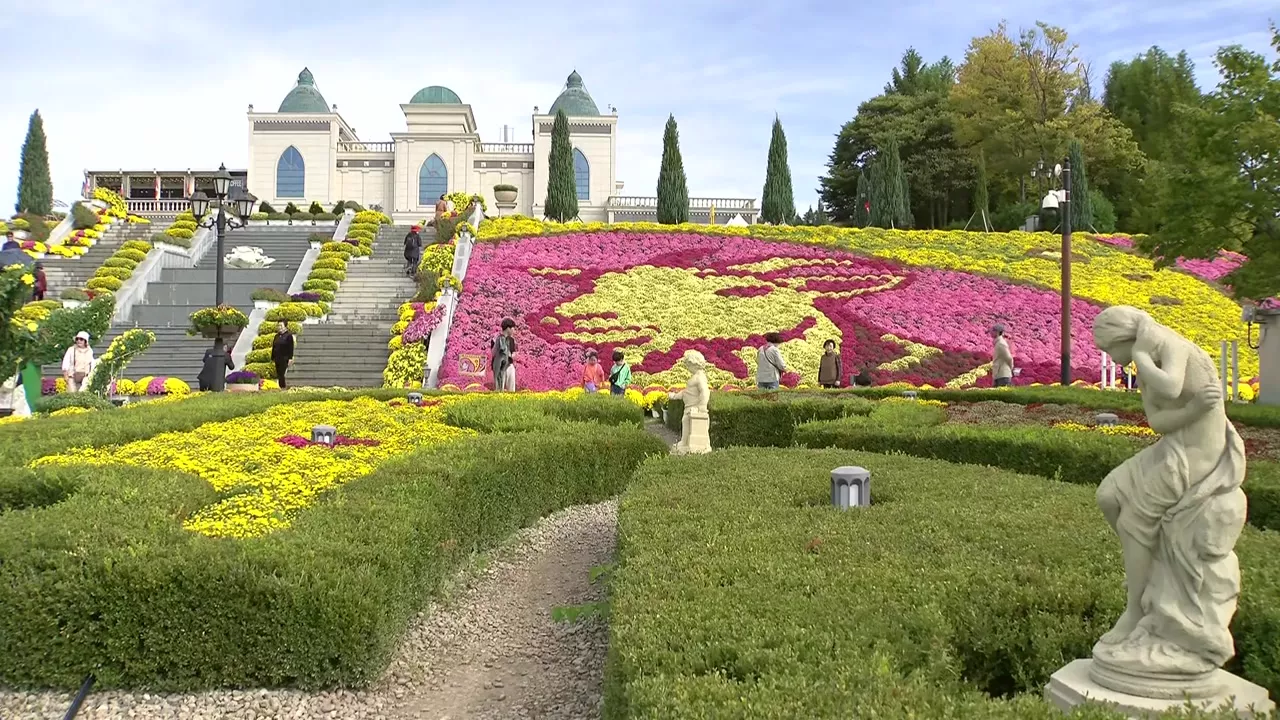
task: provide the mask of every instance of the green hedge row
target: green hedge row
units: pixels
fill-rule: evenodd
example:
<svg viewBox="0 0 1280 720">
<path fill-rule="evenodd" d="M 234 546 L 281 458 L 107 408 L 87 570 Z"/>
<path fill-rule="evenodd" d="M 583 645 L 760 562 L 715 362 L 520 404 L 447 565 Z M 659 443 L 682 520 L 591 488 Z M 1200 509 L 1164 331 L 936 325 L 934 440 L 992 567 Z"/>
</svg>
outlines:
<svg viewBox="0 0 1280 720">
<path fill-rule="evenodd" d="M 1123 608 L 1123 572 L 1118 543 L 1098 511 L 1090 488 L 995 470 L 909 457 L 825 450 L 739 448 L 673 461 L 651 461 L 642 466 L 623 498 L 619 516 L 619 565 L 611 582 L 611 639 L 606 674 L 606 718 L 900 718 L 996 718 L 1044 720 L 1061 716 L 1040 698 L 1049 676 L 1072 659 L 1089 656 L 1092 645 L 1113 623 Z M 1280 536 L 1248 528 L 1238 545 L 1245 586 L 1233 628 L 1239 656 L 1230 668 L 1280 695 Z M 871 469 L 872 507 L 842 513 L 829 507 L 829 470 L 849 463 Z M 1119 718 L 1094 707 L 1072 717 Z"/>
<path fill-rule="evenodd" d="M 446 422 L 453 426 L 472 429 L 482 432 L 553 432 L 563 422 L 594 422 L 610 425 L 629 425 L 638 428 L 643 427 L 644 413 L 637 405 L 610 397 L 594 397 L 584 396 L 575 400 L 494 394 L 477 396 L 468 402 L 451 405 L 445 409 Z"/>
<path fill-rule="evenodd" d="M 713 447 L 752 446 L 787 447 L 793 445 L 795 428 L 805 422 L 869 414 L 876 405 L 870 400 L 841 393 L 822 394 L 786 393 L 713 393 L 708 409 L 711 416 L 710 438 Z M 667 403 L 666 426 L 676 432 L 680 432 L 684 403 L 677 398 Z"/>
<path fill-rule="evenodd" d="M 795 431 L 795 443 L 809 448 L 837 448 L 878 452 L 895 452 L 958 463 L 985 465 L 1077 484 L 1098 485 L 1110 471 L 1134 455 L 1141 447 L 1134 439 L 1091 432 L 1082 432 L 1027 425 L 995 427 L 945 422 L 945 414 L 940 408 L 910 403 L 882 403 L 868 416 L 802 424 Z M 1252 459 L 1248 464 L 1244 489 L 1249 499 L 1249 523 L 1263 529 L 1280 530 L 1280 463 Z"/>
<path fill-rule="evenodd" d="M 183 530 L 179 521 L 219 497 L 205 481 L 187 474 L 119 467 L 34 472 L 13 466 L 20 458 L 44 455 L 45 438 L 33 438 L 39 447 L 21 450 L 5 445 L 0 488 L 0 590 L 0 687 L 73 689 L 91 671 L 102 688 L 179 691 L 226 687 L 347 687 L 368 685 L 379 676 L 405 627 L 429 593 L 465 559 L 555 509 L 616 495 L 645 456 L 667 451 L 664 443 L 640 429 L 610 425 L 618 416 L 607 411 L 602 423 L 558 421 L 532 433 L 485 435 L 390 460 L 372 473 L 331 492 L 286 530 L 252 540 L 215 540 Z M 113 423 L 99 422 L 104 438 L 84 434 L 79 439 L 116 443 L 261 410 L 277 401 L 298 401 L 308 396 L 275 393 L 112 412 Z M 56 419 L 35 422 L 68 440 Z M 14 498 L 8 489 L 24 480 L 27 491 Z"/>
</svg>

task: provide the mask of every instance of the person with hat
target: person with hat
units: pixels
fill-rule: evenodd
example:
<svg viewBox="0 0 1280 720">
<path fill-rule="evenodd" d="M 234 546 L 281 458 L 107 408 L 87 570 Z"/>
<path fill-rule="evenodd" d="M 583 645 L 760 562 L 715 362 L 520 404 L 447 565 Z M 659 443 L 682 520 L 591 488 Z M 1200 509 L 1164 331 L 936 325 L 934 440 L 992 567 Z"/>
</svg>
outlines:
<svg viewBox="0 0 1280 720">
<path fill-rule="evenodd" d="M 421 237 L 419 233 L 421 229 L 419 225 L 414 225 L 405 237 L 404 244 L 404 256 L 406 263 L 406 274 L 410 277 L 415 277 L 417 273 L 417 267 L 421 256 L 422 242 Z"/>
<path fill-rule="evenodd" d="M 1005 335 L 1006 328 L 1004 324 L 998 323 L 992 327 L 991 332 L 994 342 L 992 368 L 993 383 L 995 387 L 1007 387 L 1011 385 L 1014 372 L 1014 360 Z"/>
<path fill-rule="evenodd" d="M 93 352 L 89 345 L 91 335 L 83 330 L 76 334 L 73 346 L 67 349 L 62 361 L 61 368 L 68 392 L 77 392 L 84 389 L 85 382 L 95 362 Z"/>
</svg>

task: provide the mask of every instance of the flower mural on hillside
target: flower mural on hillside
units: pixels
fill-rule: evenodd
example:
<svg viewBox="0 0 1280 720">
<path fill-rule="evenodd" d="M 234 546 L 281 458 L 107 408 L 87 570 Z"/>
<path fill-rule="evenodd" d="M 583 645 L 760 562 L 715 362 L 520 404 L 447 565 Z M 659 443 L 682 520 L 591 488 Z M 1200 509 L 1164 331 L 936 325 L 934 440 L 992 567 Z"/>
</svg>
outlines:
<svg viewBox="0 0 1280 720">
<path fill-rule="evenodd" d="M 786 384 L 814 381 L 824 339 L 839 343 L 846 371 L 867 367 L 876 381 L 959 386 L 985 384 L 991 344 L 986 330 L 997 320 L 1009 326 L 1023 371 L 1020 382 L 1053 382 L 1058 375 L 1058 296 L 1053 292 L 960 272 L 906 266 L 891 260 L 862 257 L 845 251 L 740 238 L 675 233 L 649 236 L 600 233 L 524 240 L 477 246 L 442 370 L 445 383 L 465 384 L 474 380 L 458 372 L 458 357 L 482 352 L 502 316 L 519 318 L 518 340 L 521 385 L 535 390 L 573 385 L 587 348 L 606 354 L 622 347 L 633 365 L 637 383 L 673 384 L 684 381 L 678 360 L 687 349 L 701 350 L 712 366 L 707 373 L 714 384 L 752 382 L 756 352 L 766 332 L 780 331 L 788 364 L 800 374 L 784 378 Z M 1078 300 L 1074 308 L 1076 376 L 1088 379 L 1099 360 L 1087 331 L 1099 307 Z"/>
</svg>

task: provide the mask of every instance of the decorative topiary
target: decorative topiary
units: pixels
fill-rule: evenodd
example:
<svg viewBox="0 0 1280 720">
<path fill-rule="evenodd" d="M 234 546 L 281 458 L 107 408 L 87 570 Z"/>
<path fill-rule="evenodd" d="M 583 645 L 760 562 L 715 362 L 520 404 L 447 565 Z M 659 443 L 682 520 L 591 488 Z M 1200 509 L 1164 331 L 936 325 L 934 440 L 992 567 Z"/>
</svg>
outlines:
<svg viewBox="0 0 1280 720">
<path fill-rule="evenodd" d="M 271 204 L 265 201 L 261 201 L 258 206 L 258 212 L 269 215 L 274 214 L 277 212 Z"/>
<path fill-rule="evenodd" d="M 318 201 L 313 201 L 308 208 L 307 212 L 313 215 L 318 214 L 325 212 L 323 208 Z"/>
<path fill-rule="evenodd" d="M 293 202 L 289 202 L 283 211 L 285 215 L 292 216 L 298 214 L 300 210 Z"/>
</svg>

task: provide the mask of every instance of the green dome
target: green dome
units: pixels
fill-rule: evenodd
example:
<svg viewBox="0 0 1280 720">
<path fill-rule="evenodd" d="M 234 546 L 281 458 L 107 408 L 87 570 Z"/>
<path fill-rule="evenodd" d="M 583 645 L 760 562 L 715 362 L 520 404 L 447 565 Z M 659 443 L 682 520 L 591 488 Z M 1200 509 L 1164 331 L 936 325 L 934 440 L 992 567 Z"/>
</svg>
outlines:
<svg viewBox="0 0 1280 720">
<path fill-rule="evenodd" d="M 417 91 L 410 101 L 410 104 L 463 104 L 459 96 L 453 91 L 446 87 L 440 86 L 429 86 Z"/>
<path fill-rule="evenodd" d="M 295 87 L 286 95 L 279 108 L 278 113 L 327 113 L 331 111 L 320 91 L 316 88 L 313 76 L 308 69 L 304 68 L 299 75 Z"/>
<path fill-rule="evenodd" d="M 585 88 L 581 77 L 575 70 L 571 73 L 566 82 L 566 87 L 553 103 L 548 114 L 555 115 L 562 109 L 567 116 L 597 116 L 601 114 L 590 95 Z"/>
</svg>

